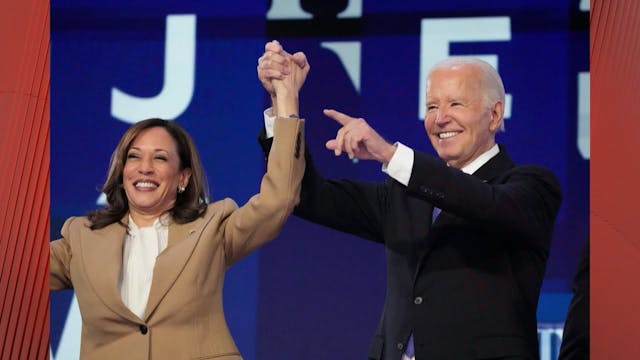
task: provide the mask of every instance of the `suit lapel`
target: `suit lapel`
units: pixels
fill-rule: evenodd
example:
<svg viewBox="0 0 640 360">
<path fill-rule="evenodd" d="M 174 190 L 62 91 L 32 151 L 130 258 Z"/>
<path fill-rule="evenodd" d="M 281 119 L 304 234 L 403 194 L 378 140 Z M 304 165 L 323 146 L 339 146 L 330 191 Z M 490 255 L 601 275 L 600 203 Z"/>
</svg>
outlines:
<svg viewBox="0 0 640 360">
<path fill-rule="evenodd" d="M 475 172 L 472 175 L 481 179 L 485 182 L 490 182 L 497 176 L 505 172 L 510 168 L 514 167 L 514 164 L 510 158 L 505 148 L 500 145 L 499 147 L 500 151 L 492 158 Z"/>
<path fill-rule="evenodd" d="M 126 234 L 126 224 L 128 223 L 128 216 L 121 220 L 125 225 L 125 227 L 118 223 L 111 224 L 101 229 L 91 231 L 87 226 L 82 229 L 83 233 L 81 237 L 81 253 L 89 283 L 96 293 L 106 306 L 116 313 L 129 320 L 136 322 L 140 321 L 137 316 L 130 311 L 122 302 L 119 287 L 119 281 L 122 265 L 122 255 L 124 239 Z"/>
<path fill-rule="evenodd" d="M 172 286 L 186 265 L 194 250 L 202 231 L 201 227 L 206 223 L 205 219 L 199 218 L 198 220 L 184 224 L 179 224 L 172 221 L 169 226 L 169 235 L 167 248 L 157 257 L 153 273 L 153 278 L 149 296 L 145 313 L 145 321 L 149 318 Z"/>
</svg>

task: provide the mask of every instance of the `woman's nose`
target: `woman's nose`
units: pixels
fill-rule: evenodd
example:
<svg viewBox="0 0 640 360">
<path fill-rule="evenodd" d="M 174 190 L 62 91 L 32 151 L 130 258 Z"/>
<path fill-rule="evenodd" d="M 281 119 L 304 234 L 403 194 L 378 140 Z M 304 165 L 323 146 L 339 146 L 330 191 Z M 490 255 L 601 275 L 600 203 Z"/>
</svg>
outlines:
<svg viewBox="0 0 640 360">
<path fill-rule="evenodd" d="M 151 159 L 142 159 L 142 160 L 138 169 L 139 172 L 143 174 L 148 174 L 153 173 L 154 169 L 153 168 L 153 164 Z"/>
</svg>

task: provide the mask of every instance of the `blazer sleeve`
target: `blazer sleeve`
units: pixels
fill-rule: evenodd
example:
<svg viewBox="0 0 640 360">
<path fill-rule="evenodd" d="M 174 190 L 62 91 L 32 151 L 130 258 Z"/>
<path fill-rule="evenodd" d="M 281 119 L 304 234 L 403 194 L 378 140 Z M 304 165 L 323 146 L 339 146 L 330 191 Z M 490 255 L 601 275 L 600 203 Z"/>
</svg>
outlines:
<svg viewBox="0 0 640 360">
<path fill-rule="evenodd" d="M 300 185 L 304 170 L 304 119 L 276 118 L 274 126 L 274 138 L 272 150 L 270 154 L 266 172 L 262 179 L 259 193 L 251 197 L 246 204 L 231 213 L 222 225 L 226 262 L 229 267 L 234 263 L 268 241 L 276 237 L 295 206 L 299 201 Z"/>
<path fill-rule="evenodd" d="M 560 186 L 555 176 L 547 169 L 537 166 L 516 166 L 499 175 L 499 181 L 484 181 L 478 177 L 466 174 L 458 169 L 447 167 L 445 163 L 431 156 L 415 152 L 414 167 L 408 186 L 409 193 L 430 202 L 442 210 L 452 214 L 493 228 L 516 232 L 526 239 L 536 239 L 547 237 L 551 234 L 553 226 L 562 198 Z"/>
<path fill-rule="evenodd" d="M 70 233 L 69 228 L 73 222 L 74 218 L 73 217 L 66 220 L 62 228 L 62 238 L 50 242 L 50 255 L 49 276 L 50 290 L 57 290 L 73 288 L 73 286 L 70 274 L 70 264 L 72 256 L 72 253 L 68 238 Z"/>
<path fill-rule="evenodd" d="M 295 215 L 306 220 L 344 232 L 377 242 L 383 242 L 383 228 L 385 212 L 389 190 L 389 183 L 382 184 L 343 180 L 326 179 L 322 176 L 314 165 L 308 149 L 305 153 L 305 169 L 299 203 L 294 210 Z M 264 153 L 268 155 L 270 151 L 271 139 L 266 139 L 264 129 L 258 138 Z"/>
</svg>

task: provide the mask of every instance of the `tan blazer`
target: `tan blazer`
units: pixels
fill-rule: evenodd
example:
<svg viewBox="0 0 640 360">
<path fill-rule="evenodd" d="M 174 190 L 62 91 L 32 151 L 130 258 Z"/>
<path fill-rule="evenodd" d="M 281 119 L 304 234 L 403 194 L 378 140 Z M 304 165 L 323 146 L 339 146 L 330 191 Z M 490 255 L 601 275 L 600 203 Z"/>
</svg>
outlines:
<svg viewBox="0 0 640 360">
<path fill-rule="evenodd" d="M 138 318 L 122 303 L 118 284 L 121 271 L 123 244 L 127 228 L 117 223 L 92 231 L 85 217 L 68 218 L 62 229 L 62 239 L 50 242 L 50 290 L 73 288 L 77 297 L 82 317 L 81 359 L 215 359 L 236 360 L 241 358 L 227 327 L 222 306 L 222 292 L 225 269 L 276 236 L 299 200 L 300 184 L 304 169 L 304 120 L 278 118 L 275 123 L 273 149 L 270 154 L 266 173 L 261 181 L 260 192 L 239 208 L 233 200 L 227 198 L 209 205 L 204 216 L 188 224 L 170 223 L 168 246 L 158 257 L 155 265 L 150 293 L 144 319 Z M 127 223 L 127 215 L 122 220 Z"/>
</svg>

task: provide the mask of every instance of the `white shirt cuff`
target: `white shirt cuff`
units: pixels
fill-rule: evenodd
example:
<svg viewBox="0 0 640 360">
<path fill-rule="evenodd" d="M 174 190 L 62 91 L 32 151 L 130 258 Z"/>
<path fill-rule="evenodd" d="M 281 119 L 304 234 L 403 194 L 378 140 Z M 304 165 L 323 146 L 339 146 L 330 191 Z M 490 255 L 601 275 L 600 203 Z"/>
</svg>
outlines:
<svg viewBox="0 0 640 360">
<path fill-rule="evenodd" d="M 399 142 L 393 143 L 397 147 L 395 152 L 388 164 L 382 166 L 382 171 L 403 185 L 407 186 L 411 176 L 414 159 L 414 153 L 412 149 Z"/>
<path fill-rule="evenodd" d="M 263 113 L 265 125 L 266 134 L 266 138 L 272 138 L 273 136 L 273 131 L 275 119 L 276 118 L 273 114 L 273 110 L 272 107 L 268 107 Z"/>
</svg>

